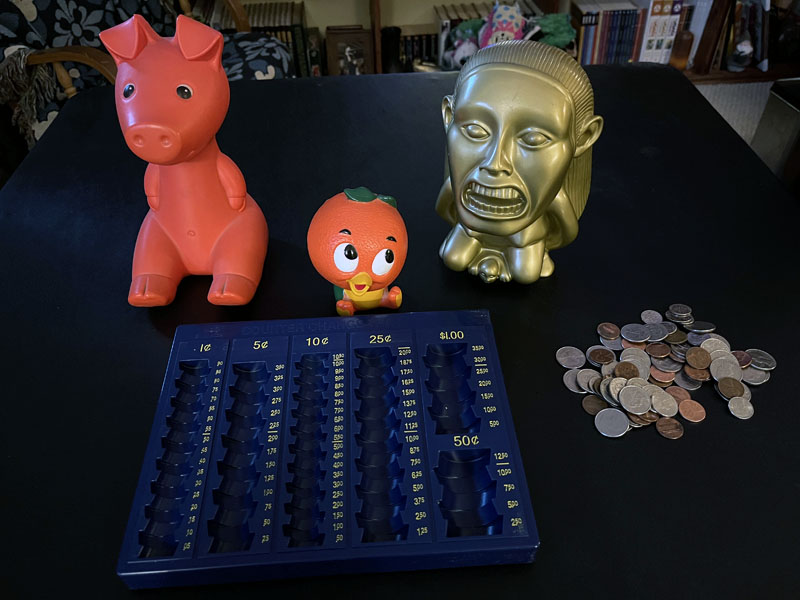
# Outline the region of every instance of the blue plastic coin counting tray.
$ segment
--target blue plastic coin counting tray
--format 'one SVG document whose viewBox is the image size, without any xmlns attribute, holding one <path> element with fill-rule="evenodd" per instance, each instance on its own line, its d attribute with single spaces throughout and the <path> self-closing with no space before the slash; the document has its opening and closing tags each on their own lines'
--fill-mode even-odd
<svg viewBox="0 0 800 600">
<path fill-rule="evenodd" d="M 180 326 L 177 330 L 118 565 L 118 573 L 129 587 L 138 588 L 253 580 L 318 574 L 405 570 L 532 561 L 539 542 L 488 312 L 463 311 Z"/>
</svg>

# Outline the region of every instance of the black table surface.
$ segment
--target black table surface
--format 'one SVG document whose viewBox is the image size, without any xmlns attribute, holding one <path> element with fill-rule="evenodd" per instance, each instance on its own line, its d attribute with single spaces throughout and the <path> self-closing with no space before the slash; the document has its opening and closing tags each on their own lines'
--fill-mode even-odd
<svg viewBox="0 0 800 600">
<path fill-rule="evenodd" d="M 419 572 L 299 579 L 169 591 L 176 597 L 224 596 L 289 598 L 313 594 L 368 598 L 471 597 L 800 597 L 800 423 L 795 368 L 800 362 L 797 310 L 798 206 L 768 170 L 685 78 L 666 67 L 589 67 L 605 129 L 595 147 L 592 190 L 576 242 L 553 253 L 556 274 L 533 285 L 493 284 L 445 269 L 436 252 L 449 228 L 432 209 L 443 177 L 444 140 L 439 101 L 454 86 L 453 74 L 368 76 L 231 84 L 231 109 L 217 140 L 238 165 L 269 223 L 271 239 L 261 286 L 247 307 L 225 308 L 207 304 L 208 276 L 186 279 L 171 307 L 138 309 L 126 304 L 133 244 L 147 207 L 141 186 L 145 165 L 127 149 L 119 132 L 111 88 L 82 92 L 70 102 L 0 193 L 0 261 L 3 286 L 3 573 L 17 595 L 54 597 L 73 592 L 101 598 L 130 595 L 114 571 L 175 328 L 184 323 L 326 316 L 335 314 L 330 285 L 315 273 L 304 248 L 307 225 L 320 203 L 343 188 L 361 185 L 396 196 L 410 232 L 410 254 L 398 281 L 404 292 L 403 311 L 489 308 L 542 543 L 535 564 Z M 662 310 L 675 301 L 690 304 L 699 320 L 712 320 L 737 349 L 760 347 L 775 355 L 779 365 L 768 384 L 753 390 L 754 418 L 737 421 L 708 383 L 695 394 L 709 415 L 677 441 L 662 439 L 652 426 L 611 441 L 597 433 L 578 396 L 565 389 L 554 351 L 567 343 L 585 348 L 598 342 L 594 329 L 600 321 L 637 322 L 643 308 Z"/>
</svg>

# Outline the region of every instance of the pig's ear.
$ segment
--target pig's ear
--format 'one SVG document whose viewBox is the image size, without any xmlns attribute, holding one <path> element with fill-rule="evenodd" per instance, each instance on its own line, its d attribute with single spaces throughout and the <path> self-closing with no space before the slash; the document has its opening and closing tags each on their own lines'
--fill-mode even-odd
<svg viewBox="0 0 800 600">
<path fill-rule="evenodd" d="M 144 48 L 148 44 L 159 39 L 159 37 L 142 16 L 137 14 L 120 24 L 101 32 L 99 37 L 117 64 L 134 59 Z"/>
<path fill-rule="evenodd" d="M 175 36 L 182 54 L 187 60 L 194 61 L 204 60 L 210 62 L 214 67 L 219 68 L 223 46 L 223 37 L 221 33 L 186 16 L 180 14 L 177 19 Z"/>
</svg>

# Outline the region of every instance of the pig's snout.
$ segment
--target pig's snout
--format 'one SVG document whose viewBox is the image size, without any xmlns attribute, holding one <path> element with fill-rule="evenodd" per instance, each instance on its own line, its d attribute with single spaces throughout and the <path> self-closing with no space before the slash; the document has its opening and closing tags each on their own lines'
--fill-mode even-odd
<svg viewBox="0 0 800 600">
<path fill-rule="evenodd" d="M 144 160 L 157 164 L 162 164 L 171 162 L 179 156 L 182 148 L 181 139 L 179 132 L 164 126 L 152 124 L 140 124 L 129 127 L 125 132 L 126 143 L 135 154 Z"/>
</svg>

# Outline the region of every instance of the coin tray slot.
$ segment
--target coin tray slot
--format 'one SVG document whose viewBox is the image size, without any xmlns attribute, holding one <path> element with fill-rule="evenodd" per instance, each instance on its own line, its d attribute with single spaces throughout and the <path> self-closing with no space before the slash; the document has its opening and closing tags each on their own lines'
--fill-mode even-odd
<svg viewBox="0 0 800 600">
<path fill-rule="evenodd" d="M 497 482 L 492 479 L 488 469 L 491 457 L 491 449 L 443 451 L 439 453 L 438 466 L 433 470 L 443 487 L 442 499 L 438 502 L 440 510 L 447 523 L 446 537 L 460 537 L 502 534 L 503 518 L 497 512 L 493 500 L 496 496 Z"/>
<path fill-rule="evenodd" d="M 475 414 L 473 407 L 477 396 L 468 383 L 472 369 L 467 363 L 465 357 L 467 345 L 462 343 L 428 345 L 423 361 L 427 368 L 427 377 L 425 384 L 432 397 L 431 405 L 427 409 L 436 422 L 436 434 L 453 434 L 476 433 L 480 430 L 481 419 Z"/>
</svg>

